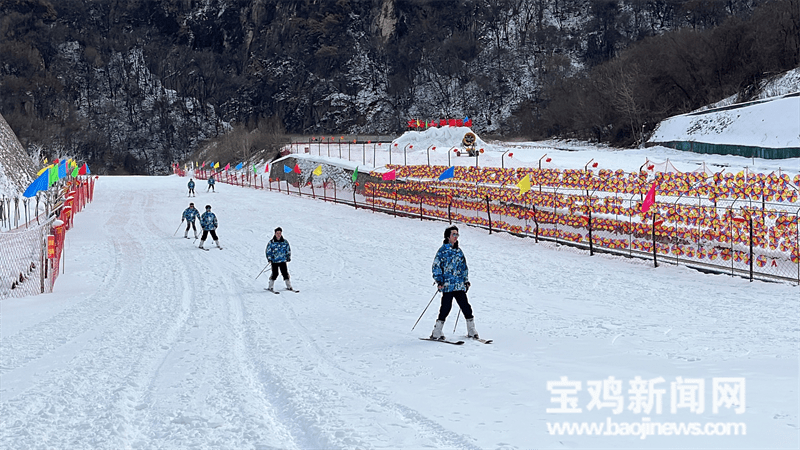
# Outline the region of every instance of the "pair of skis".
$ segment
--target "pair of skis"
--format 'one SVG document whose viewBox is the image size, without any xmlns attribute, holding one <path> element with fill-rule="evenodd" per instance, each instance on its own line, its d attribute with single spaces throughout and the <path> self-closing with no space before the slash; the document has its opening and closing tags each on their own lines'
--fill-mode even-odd
<svg viewBox="0 0 800 450">
<path fill-rule="evenodd" d="M 445 343 L 455 345 L 462 345 L 466 342 L 462 340 L 457 341 L 443 340 L 439 339 L 435 339 L 428 337 L 430 338 L 418 338 L 421 340 L 437 342 Z M 480 342 L 484 344 L 491 344 L 494 340 L 490 340 L 478 338 L 474 338 L 466 337 L 468 339 Z"/>
<path fill-rule="evenodd" d="M 280 291 L 268 288 L 263 288 L 266 290 L 275 294 L 280 294 Z M 296 289 L 285 289 L 285 291 L 296 292 L 294 293 L 299 293 L 300 291 Z"/>
</svg>

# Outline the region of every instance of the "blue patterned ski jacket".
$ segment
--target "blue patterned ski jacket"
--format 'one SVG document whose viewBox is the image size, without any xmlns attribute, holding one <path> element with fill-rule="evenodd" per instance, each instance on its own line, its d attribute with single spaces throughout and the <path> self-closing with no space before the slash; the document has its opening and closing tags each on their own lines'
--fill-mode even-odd
<svg viewBox="0 0 800 450">
<path fill-rule="evenodd" d="M 291 250 L 288 241 L 283 237 L 277 242 L 274 237 L 269 242 L 265 251 L 268 262 L 272 263 L 291 262 Z"/>
<path fill-rule="evenodd" d="M 214 230 L 218 227 L 218 223 L 215 214 L 209 211 L 206 211 L 201 215 L 200 220 L 200 224 L 203 230 Z"/>
<path fill-rule="evenodd" d="M 215 180 L 213 176 L 211 176 L 210 178 L 209 176 L 208 183 L 209 185 L 213 185 L 215 184 Z"/>
<path fill-rule="evenodd" d="M 188 183 L 188 187 L 189 189 L 193 189 L 195 186 L 195 184 L 193 180 L 190 180 Z"/>
<path fill-rule="evenodd" d="M 461 249 L 452 247 L 448 242 L 439 248 L 433 262 L 432 269 L 433 277 L 437 284 L 443 285 L 442 292 L 465 291 L 468 280 L 468 270 L 465 257 Z"/>
<path fill-rule="evenodd" d="M 183 212 L 182 217 L 188 222 L 194 222 L 194 220 L 200 216 L 200 215 L 199 211 L 195 208 L 193 207 L 189 207 Z"/>
</svg>

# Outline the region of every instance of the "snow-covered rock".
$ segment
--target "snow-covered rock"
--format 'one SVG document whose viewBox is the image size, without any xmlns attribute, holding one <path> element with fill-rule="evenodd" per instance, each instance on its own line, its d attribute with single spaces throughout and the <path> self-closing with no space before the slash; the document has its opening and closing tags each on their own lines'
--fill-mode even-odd
<svg viewBox="0 0 800 450">
<path fill-rule="evenodd" d="M 34 179 L 36 171 L 33 160 L 29 157 L 13 131 L 4 118 L 0 114 L 0 197 L 19 197 Z"/>
</svg>

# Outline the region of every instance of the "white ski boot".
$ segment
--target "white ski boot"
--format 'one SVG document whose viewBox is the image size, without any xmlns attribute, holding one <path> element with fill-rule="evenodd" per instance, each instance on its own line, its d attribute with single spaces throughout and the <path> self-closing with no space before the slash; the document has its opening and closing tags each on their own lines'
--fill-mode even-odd
<svg viewBox="0 0 800 450">
<path fill-rule="evenodd" d="M 445 340 L 445 336 L 443 334 L 443 327 L 445 322 L 438 320 L 437 320 L 430 338 L 436 340 Z"/>
<path fill-rule="evenodd" d="M 290 279 L 288 279 L 288 278 L 284 280 L 286 288 L 286 289 L 291 291 L 294 290 L 291 284 Z"/>
<path fill-rule="evenodd" d="M 219 243 L 219 240 L 214 240 L 214 242 L 219 249 L 222 250 L 222 248 Z"/>
<path fill-rule="evenodd" d="M 199 247 L 200 249 L 204 249 L 204 242 L 206 241 L 202 240 L 201 239 Z"/>
<path fill-rule="evenodd" d="M 469 318 L 471 319 L 466 319 L 467 331 L 468 338 L 479 339 L 479 336 L 476 330 L 474 322 L 474 318 Z"/>
<path fill-rule="evenodd" d="M 188 229 L 185 231 L 184 238 L 188 238 Z"/>
<path fill-rule="evenodd" d="M 269 279 L 269 284 L 267 290 L 270 291 L 274 292 L 274 284 L 275 280 L 271 279 Z"/>
</svg>

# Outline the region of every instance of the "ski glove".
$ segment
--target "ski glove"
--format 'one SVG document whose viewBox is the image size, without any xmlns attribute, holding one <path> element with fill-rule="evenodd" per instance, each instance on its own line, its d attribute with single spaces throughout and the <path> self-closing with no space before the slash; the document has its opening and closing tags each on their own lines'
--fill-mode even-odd
<svg viewBox="0 0 800 450">
<path fill-rule="evenodd" d="M 465 288 L 466 286 L 465 292 L 469 292 L 468 291 L 471 285 L 471 283 L 467 281 L 466 283 L 465 281 Z"/>
</svg>

